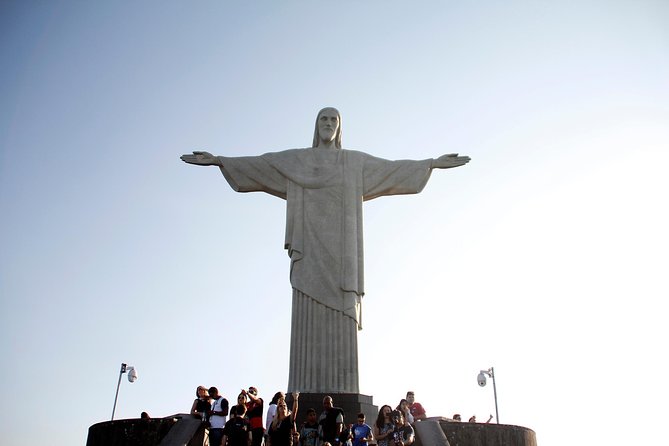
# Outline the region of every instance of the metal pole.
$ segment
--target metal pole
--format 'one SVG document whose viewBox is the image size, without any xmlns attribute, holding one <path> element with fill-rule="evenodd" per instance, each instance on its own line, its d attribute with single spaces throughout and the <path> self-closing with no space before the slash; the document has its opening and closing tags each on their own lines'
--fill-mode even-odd
<svg viewBox="0 0 669 446">
<path fill-rule="evenodd" d="M 494 368 L 492 366 L 490 369 L 491 375 L 493 382 L 494 394 L 495 404 L 496 414 L 497 424 L 499 424 L 498 406 L 497 399 L 496 384 L 494 372 Z"/>
<path fill-rule="evenodd" d="M 115 420 L 114 419 L 115 409 L 116 407 L 119 390 L 122 376 L 122 374 L 126 372 L 126 368 L 127 364 L 123 363 L 122 362 L 119 375 L 117 387 L 116 392 L 113 409 L 111 417 L 111 421 Z"/>
</svg>

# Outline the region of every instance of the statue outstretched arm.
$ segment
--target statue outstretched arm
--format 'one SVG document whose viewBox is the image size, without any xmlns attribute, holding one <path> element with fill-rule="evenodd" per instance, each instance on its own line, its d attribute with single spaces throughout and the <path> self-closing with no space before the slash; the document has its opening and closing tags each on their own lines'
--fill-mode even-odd
<svg viewBox="0 0 669 446">
<path fill-rule="evenodd" d="M 454 154 L 449 154 L 443 155 L 437 159 L 433 159 L 431 164 L 431 168 L 437 168 L 442 169 L 458 167 L 466 164 L 470 161 L 470 157 L 466 156 L 460 156 L 456 153 Z"/>
<path fill-rule="evenodd" d="M 266 155 L 234 157 L 215 156 L 205 151 L 195 151 L 191 154 L 184 154 L 179 158 L 186 163 L 201 166 L 217 166 L 235 192 L 265 192 L 283 199 L 287 197 L 287 179 L 266 159 Z"/>
<path fill-rule="evenodd" d="M 222 161 L 219 157 L 215 156 L 208 152 L 204 151 L 193 151 L 193 154 L 185 154 L 180 157 L 181 160 L 187 163 L 197 165 L 204 166 L 208 166 L 212 165 L 220 167 L 223 167 Z"/>
</svg>

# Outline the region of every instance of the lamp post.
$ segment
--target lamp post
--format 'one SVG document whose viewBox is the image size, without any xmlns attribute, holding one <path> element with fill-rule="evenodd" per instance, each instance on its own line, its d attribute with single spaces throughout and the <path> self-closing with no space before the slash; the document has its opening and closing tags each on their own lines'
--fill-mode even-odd
<svg viewBox="0 0 669 446">
<path fill-rule="evenodd" d="M 116 392 L 113 409 L 111 417 L 111 421 L 115 420 L 114 419 L 115 412 L 121 380 L 122 374 L 128 372 L 128 379 L 130 383 L 136 382 L 138 375 L 134 367 L 135 366 L 128 366 L 124 363 L 121 364 Z"/>
<path fill-rule="evenodd" d="M 493 381 L 494 396 L 496 416 L 496 421 L 498 425 L 499 423 L 498 407 L 497 400 L 496 384 L 495 381 L 494 369 L 495 368 L 491 367 L 487 370 L 481 370 L 477 378 L 477 383 L 478 381 L 479 386 L 484 387 L 487 381 L 486 379 L 486 375 L 490 377 Z"/>
</svg>

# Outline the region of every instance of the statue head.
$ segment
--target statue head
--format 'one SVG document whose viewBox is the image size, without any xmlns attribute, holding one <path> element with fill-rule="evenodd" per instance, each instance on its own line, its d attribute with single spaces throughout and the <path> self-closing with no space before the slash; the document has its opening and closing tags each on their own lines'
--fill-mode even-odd
<svg viewBox="0 0 669 446">
<path fill-rule="evenodd" d="M 322 142 L 327 143 L 333 142 L 336 148 L 341 149 L 341 116 L 338 110 L 332 107 L 326 107 L 319 111 L 316 121 L 313 143 L 312 147 L 318 147 Z"/>
</svg>

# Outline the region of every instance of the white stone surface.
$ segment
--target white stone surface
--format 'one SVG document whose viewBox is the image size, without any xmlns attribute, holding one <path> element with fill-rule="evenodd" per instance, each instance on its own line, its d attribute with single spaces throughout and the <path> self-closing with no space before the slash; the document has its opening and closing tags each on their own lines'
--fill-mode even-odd
<svg viewBox="0 0 669 446">
<path fill-rule="evenodd" d="M 363 239 L 362 203 L 381 196 L 419 193 L 428 181 L 433 168 L 450 168 L 466 164 L 470 158 L 454 154 L 442 156 L 436 159 L 392 161 L 341 148 L 341 120 L 339 112 L 333 108 L 324 108 L 317 116 L 313 147 L 280 151 L 257 156 L 238 157 L 214 156 L 207 152 L 195 152 L 191 155 L 184 155 L 180 158 L 189 164 L 218 166 L 232 188 L 239 192 L 263 191 L 287 201 L 285 246 L 291 259 L 290 281 L 293 288 L 289 391 L 358 393 L 357 332 L 362 326 L 361 300 L 364 294 Z"/>
</svg>

